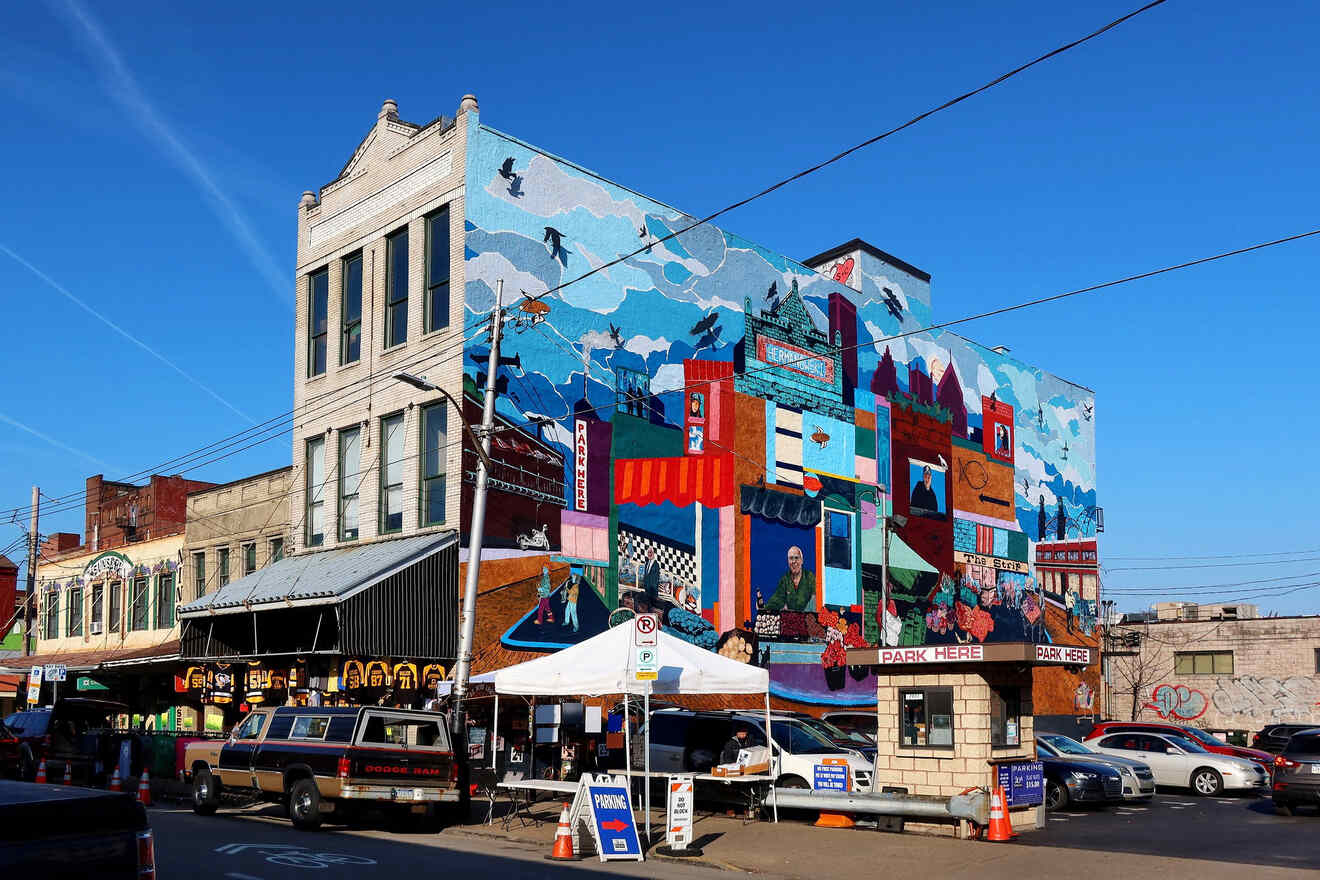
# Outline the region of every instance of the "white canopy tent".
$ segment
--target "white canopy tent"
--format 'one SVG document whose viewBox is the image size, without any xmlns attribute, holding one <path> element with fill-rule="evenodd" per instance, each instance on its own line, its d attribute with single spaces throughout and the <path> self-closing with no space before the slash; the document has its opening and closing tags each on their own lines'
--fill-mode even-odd
<svg viewBox="0 0 1320 880">
<path fill-rule="evenodd" d="M 730 659 L 657 630 L 659 669 L 656 681 L 636 681 L 634 625 L 618 625 L 588 640 L 555 653 L 494 672 L 495 695 L 551 696 L 623 694 L 625 707 L 625 763 L 630 775 L 632 770 L 627 707 L 629 695 L 641 695 L 646 719 L 644 761 L 645 779 L 645 806 L 649 829 L 650 808 L 649 701 L 650 694 L 765 694 L 766 735 L 770 734 L 769 671 Z"/>
</svg>

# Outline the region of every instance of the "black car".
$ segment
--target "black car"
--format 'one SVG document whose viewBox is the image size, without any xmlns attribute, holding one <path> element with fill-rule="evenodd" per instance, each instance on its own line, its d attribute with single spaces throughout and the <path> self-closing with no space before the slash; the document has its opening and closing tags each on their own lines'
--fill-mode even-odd
<svg viewBox="0 0 1320 880">
<path fill-rule="evenodd" d="M 1290 815 L 1295 807 L 1305 805 L 1313 806 L 1320 810 L 1320 728 L 1312 728 L 1293 734 L 1280 754 L 1275 758 L 1272 792 L 1273 801 L 1277 812 L 1284 815 Z"/>
<path fill-rule="evenodd" d="M 1123 780 L 1120 771 L 1111 764 L 1081 760 L 1075 756 L 1066 760 L 1048 756 L 1042 751 L 1037 755 L 1043 765 L 1045 781 L 1045 807 L 1051 811 L 1067 807 L 1071 803 L 1105 803 L 1123 800 Z"/>
<path fill-rule="evenodd" d="M 0 780 L 0 864 L 7 868 L 5 876 L 65 880 L 93 877 L 105 880 L 155 880 L 154 838 L 144 808 L 127 793 L 116 793 L 77 787 Z"/>
<path fill-rule="evenodd" d="M 1290 738 L 1296 733 L 1315 728 L 1319 725 L 1312 723 L 1277 723 L 1267 725 L 1254 735 L 1252 741 L 1252 747 L 1277 754 L 1283 751 Z"/>
</svg>

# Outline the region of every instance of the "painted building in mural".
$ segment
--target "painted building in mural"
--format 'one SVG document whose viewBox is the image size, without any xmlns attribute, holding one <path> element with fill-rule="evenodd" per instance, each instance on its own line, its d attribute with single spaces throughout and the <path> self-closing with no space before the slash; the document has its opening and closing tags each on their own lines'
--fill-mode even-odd
<svg viewBox="0 0 1320 880">
<path fill-rule="evenodd" d="M 858 239 L 800 263 L 694 218 L 483 124 L 470 95 L 455 116 L 423 126 L 401 121 L 390 101 L 339 177 L 300 205 L 298 405 L 358 387 L 369 372 L 424 371 L 475 416 L 486 384 L 487 337 L 474 331 L 495 303 L 501 281 L 508 319 L 497 375 L 496 471 L 485 545 L 491 555 L 543 561 L 547 576 L 524 608 L 501 605 L 500 646 L 512 652 L 553 651 L 642 611 L 659 611 L 671 633 L 719 652 L 768 667 L 776 699 L 811 706 L 875 704 L 875 676 L 846 662 L 847 647 L 1053 641 L 1095 645 L 1095 595 L 1065 576 L 1050 590 L 1038 574 L 1042 539 L 1095 543 L 1097 521 L 1093 392 L 947 331 L 932 329 L 931 275 Z M 345 400 L 339 411 L 305 417 L 295 438 L 294 540 L 304 547 L 458 525 L 465 539 L 475 459 L 440 417 L 439 397 L 384 382 L 371 396 Z M 1063 669 L 1035 698 L 1037 715 L 1090 713 L 1098 684 Z M 395 453 L 342 444 L 342 433 L 390 444 L 399 423 Z M 439 504 L 424 500 L 436 478 Z M 442 285 L 444 309 L 429 303 Z"/>
</svg>

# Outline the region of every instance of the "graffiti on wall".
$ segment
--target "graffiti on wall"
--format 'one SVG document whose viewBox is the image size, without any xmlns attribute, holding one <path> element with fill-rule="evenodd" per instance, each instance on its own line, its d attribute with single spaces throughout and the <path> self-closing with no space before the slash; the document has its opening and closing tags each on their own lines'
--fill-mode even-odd
<svg viewBox="0 0 1320 880">
<path fill-rule="evenodd" d="M 466 302 L 473 322 L 491 309 L 498 281 L 522 298 L 506 304 L 516 316 L 536 314 L 506 338 L 498 403 L 505 442 L 563 466 L 562 478 L 538 478 L 562 494 L 551 506 L 549 491 L 523 501 L 529 510 L 522 531 L 487 526 L 491 544 L 549 554 L 577 573 L 545 588 L 552 609 L 573 589 L 581 625 L 567 628 L 530 608 L 504 632 L 506 646 L 550 650 L 580 641 L 639 611 L 659 611 L 672 635 L 768 667 L 776 695 L 814 704 L 873 703 L 875 679 L 845 663 L 850 646 L 1001 641 L 1094 641 L 1094 400 L 1090 392 L 950 333 L 921 330 L 930 317 L 929 276 L 866 246 L 803 265 L 707 224 L 664 240 L 694 219 L 470 121 L 467 163 Z M 1038 572 L 1043 546 L 1089 540 L 1089 559 L 1070 559 L 1068 546 L 1050 550 L 1049 578 Z M 484 351 L 477 342 L 466 361 L 468 391 L 475 401 Z"/>
<path fill-rule="evenodd" d="M 1161 719 L 1178 722 L 1194 720 L 1204 715 L 1209 705 L 1206 695 L 1203 691 L 1183 685 L 1165 683 L 1158 685 L 1153 689 L 1150 700 L 1143 707 L 1151 710 Z"/>
</svg>

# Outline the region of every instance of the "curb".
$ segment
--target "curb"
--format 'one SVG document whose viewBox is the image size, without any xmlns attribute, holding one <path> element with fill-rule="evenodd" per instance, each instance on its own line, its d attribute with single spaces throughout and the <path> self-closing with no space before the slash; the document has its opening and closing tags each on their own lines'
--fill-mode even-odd
<svg viewBox="0 0 1320 880">
<path fill-rule="evenodd" d="M 520 838 L 513 838 L 496 831 L 486 831 L 483 826 L 452 826 L 443 830 L 442 835 L 452 835 L 478 839 L 497 840 L 509 845 L 531 852 L 539 851 L 542 847 Z M 653 848 L 645 853 L 646 859 L 688 865 L 701 865 L 722 870 L 740 873 L 757 873 L 750 869 L 704 855 L 700 857 L 674 857 L 656 853 Z M 595 857 L 583 857 L 588 861 Z"/>
</svg>

